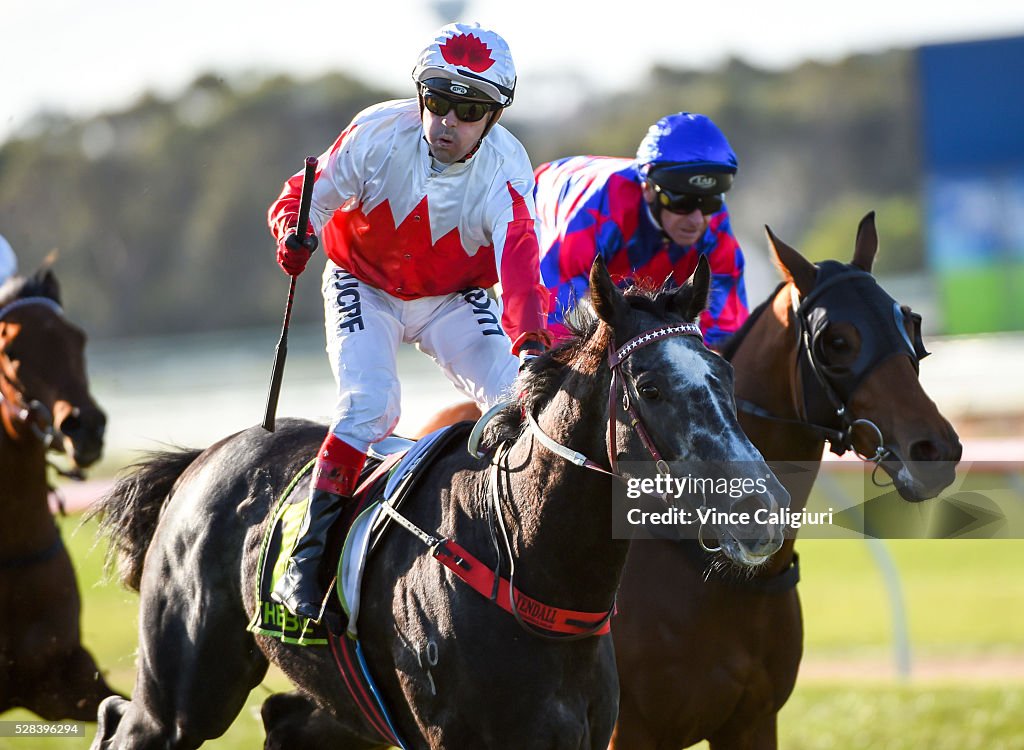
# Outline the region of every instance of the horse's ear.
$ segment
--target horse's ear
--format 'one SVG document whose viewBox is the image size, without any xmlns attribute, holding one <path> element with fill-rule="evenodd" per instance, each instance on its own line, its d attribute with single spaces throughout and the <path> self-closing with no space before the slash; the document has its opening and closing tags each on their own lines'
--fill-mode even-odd
<svg viewBox="0 0 1024 750">
<path fill-rule="evenodd" d="M 59 257 L 59 249 L 54 248 L 46 255 L 41 265 L 40 270 L 46 270 L 52 268 L 56 263 Z"/>
<path fill-rule="evenodd" d="M 878 237 L 875 222 L 875 211 L 870 211 L 861 221 L 858 227 L 852 264 L 870 273 L 878 248 Z"/>
<path fill-rule="evenodd" d="M 709 262 L 705 255 L 699 255 L 697 266 L 687 283 L 687 287 L 681 287 L 675 294 L 679 311 L 684 318 L 689 321 L 695 321 L 706 308 L 710 289 L 710 283 L 711 275 Z"/>
<path fill-rule="evenodd" d="M 53 300 L 59 304 L 62 304 L 60 285 L 54 272 L 50 266 L 45 264 L 34 274 L 33 281 L 39 290 L 40 295 Z"/>
<path fill-rule="evenodd" d="M 599 318 L 607 324 L 614 327 L 615 322 L 625 316 L 626 310 L 626 304 L 622 293 L 614 284 L 600 255 L 598 255 L 593 262 L 590 273 L 590 297 L 591 303 Z"/>
<path fill-rule="evenodd" d="M 775 236 L 770 227 L 766 225 L 765 228 L 773 259 L 775 263 L 787 281 L 794 283 L 802 296 L 806 296 L 814 286 L 817 273 L 816 267 L 796 250 Z"/>
</svg>

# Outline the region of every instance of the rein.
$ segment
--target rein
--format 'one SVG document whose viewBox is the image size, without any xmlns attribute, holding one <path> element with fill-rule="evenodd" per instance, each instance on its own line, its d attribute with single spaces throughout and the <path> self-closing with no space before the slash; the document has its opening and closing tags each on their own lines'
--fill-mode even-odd
<svg viewBox="0 0 1024 750">
<path fill-rule="evenodd" d="M 609 388 L 608 405 L 607 447 L 610 470 L 604 468 L 599 464 L 580 453 L 560 444 L 545 433 L 531 412 L 526 415 L 530 431 L 543 446 L 556 455 L 579 466 L 622 480 L 622 476 L 618 469 L 615 429 L 617 421 L 617 395 L 620 382 L 623 390 L 622 406 L 629 416 L 629 423 L 655 462 L 660 474 L 670 475 L 669 466 L 660 454 L 643 421 L 629 397 L 629 393 L 619 368 L 626 359 L 638 349 L 670 337 L 689 335 L 704 340 L 698 324 L 688 323 L 654 329 L 634 337 L 620 348 L 615 348 L 614 337 L 608 344 L 608 361 L 612 376 Z M 664 496 L 652 496 L 664 501 Z M 491 411 L 480 420 L 487 419 Z"/>
<path fill-rule="evenodd" d="M 609 342 L 608 357 L 612 378 L 609 388 L 608 409 L 608 454 L 610 471 L 580 453 L 560 444 L 545 433 L 531 413 L 527 413 L 528 426 L 536 439 L 551 452 L 579 466 L 625 481 L 618 469 L 615 430 L 617 419 L 617 402 L 616 397 L 620 380 L 623 392 L 622 405 L 630 418 L 630 424 L 653 459 L 660 474 L 667 476 L 671 474 L 670 468 L 659 452 L 639 414 L 632 403 L 619 367 L 628 357 L 638 349 L 666 338 L 684 335 L 695 336 L 703 342 L 703 334 L 695 322 L 654 329 L 631 339 L 619 349 L 615 349 L 614 338 Z M 722 547 L 712 547 L 703 539 L 703 522 L 698 531 L 697 540 L 703 550 L 710 553 L 718 552 Z M 485 457 L 476 450 L 481 432 L 475 425 L 469 448 L 472 455 Z M 642 492 L 641 494 L 665 503 L 666 496 Z M 481 418 L 480 423 L 485 423 L 497 412 L 493 409 Z"/>
<path fill-rule="evenodd" d="M 59 445 L 65 436 L 56 426 L 50 409 L 37 399 L 29 399 L 16 376 L 12 374 L 9 358 L 0 349 L 0 411 L 3 415 L 3 423 L 12 440 L 19 440 L 21 435 L 18 427 L 26 427 L 42 446 L 45 453 L 60 448 L 54 448 L 55 441 Z M 0 308 L 0 323 L 11 311 L 31 306 L 44 306 L 60 317 L 65 316 L 62 307 L 52 298 L 41 296 L 30 296 L 17 299 Z M 47 458 L 46 465 L 62 477 L 80 481 L 86 477 L 80 468 L 64 469 Z M 32 563 L 42 561 L 57 553 L 63 544 L 58 537 L 58 542 L 49 549 L 40 554 L 41 558 L 37 560 L 35 555 L 25 559 Z M 52 485 L 48 488 L 55 496 L 60 514 L 65 516 L 63 500 Z M 0 561 L 0 567 L 22 565 L 22 560 L 12 562 Z"/>
<path fill-rule="evenodd" d="M 508 592 L 494 591 L 501 606 L 512 614 L 519 625 L 530 634 L 546 640 L 561 641 L 577 640 L 594 635 L 605 634 L 610 631 L 610 620 L 616 609 L 614 599 L 610 608 L 595 621 L 595 613 L 576 612 L 551 608 L 548 618 L 556 617 L 575 630 L 558 635 L 550 635 L 544 630 L 552 630 L 551 626 L 537 627 L 535 621 L 536 606 L 525 610 L 521 606 L 524 598 L 527 604 L 535 602 L 524 596 L 514 587 L 515 559 L 501 504 L 502 490 L 500 476 L 506 476 L 505 494 L 511 498 L 509 460 L 510 445 L 506 444 L 499 449 L 499 454 L 492 464 L 490 502 L 487 507 L 493 543 L 498 554 L 498 565 L 500 569 L 501 550 L 498 546 L 494 526 L 500 531 L 503 544 L 509 563 Z"/>
<path fill-rule="evenodd" d="M 491 462 L 491 490 L 487 509 L 489 527 L 500 570 L 503 546 L 509 562 L 509 575 L 506 580 L 452 540 L 432 535 L 414 524 L 384 499 L 381 504 L 384 513 L 427 546 L 432 556 L 475 590 L 511 614 L 524 630 L 535 637 L 556 641 L 570 641 L 610 632 L 610 620 L 615 611 L 615 603 L 606 611 L 597 613 L 569 610 L 549 605 L 530 597 L 514 587 L 515 559 L 501 504 L 502 497 L 511 497 L 508 456 L 512 445 L 505 443 L 497 447 L 497 455 Z M 560 444 L 545 433 L 531 412 L 525 415 L 532 435 L 552 453 L 578 466 L 622 480 L 617 470 L 615 442 L 616 406 L 618 385 L 621 378 L 619 367 L 635 350 L 670 337 L 688 335 L 704 339 L 698 326 L 693 322 L 654 329 L 631 339 L 617 350 L 612 339 L 608 347 L 608 360 L 612 375 L 609 391 L 608 455 L 611 471 L 580 453 Z M 630 416 L 630 423 L 662 472 L 668 474 L 668 466 L 656 448 L 639 414 L 629 400 L 628 391 L 623 380 L 623 407 Z M 479 452 L 479 444 L 485 424 L 508 404 L 503 403 L 493 407 L 478 420 L 469 437 L 468 450 L 475 458 L 486 459 L 491 451 Z M 503 490 L 502 475 L 506 477 Z"/>
<path fill-rule="evenodd" d="M 699 326 L 693 322 L 654 329 L 631 339 L 619 349 L 615 349 L 614 338 L 610 341 L 608 349 L 608 360 L 613 378 L 609 387 L 608 448 L 609 470 L 582 454 L 557 442 L 544 432 L 531 412 L 526 414 L 527 423 L 533 436 L 549 451 L 574 464 L 621 480 L 623 476 L 618 472 L 615 427 L 617 420 L 617 394 L 620 380 L 623 392 L 622 404 L 630 419 L 630 424 L 656 463 L 661 474 L 669 474 L 669 468 L 654 443 L 642 419 L 630 400 L 619 366 L 636 350 L 669 337 L 688 335 L 703 339 Z M 479 458 L 485 458 L 487 453 L 481 453 L 477 448 L 482 430 L 475 426 L 471 435 L 470 453 Z M 485 413 L 477 425 L 485 424 L 501 409 L 509 404 L 504 403 Z"/>
<path fill-rule="evenodd" d="M 28 398 L 16 376 L 12 374 L 9 359 L 0 350 L 0 385 L 7 384 L 9 393 L 0 387 L 0 406 L 8 417 L 4 420 L 13 429 L 17 425 L 27 426 L 32 435 L 43 444 L 45 450 L 50 450 L 54 442 L 64 436 L 54 424 L 52 414 L 45 404 L 35 399 Z M 24 307 L 40 305 L 48 308 L 59 316 L 63 316 L 63 310 L 58 302 L 48 297 L 32 296 L 17 299 L 0 308 L 0 323 L 10 312 Z M 56 470 L 68 477 L 61 469 Z M 17 439 L 17 435 L 11 435 L 12 439 Z"/>
</svg>

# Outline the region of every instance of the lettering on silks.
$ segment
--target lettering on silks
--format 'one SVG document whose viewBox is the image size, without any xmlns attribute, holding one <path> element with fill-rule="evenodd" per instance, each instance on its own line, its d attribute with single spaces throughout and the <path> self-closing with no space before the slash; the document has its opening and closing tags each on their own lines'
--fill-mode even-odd
<svg viewBox="0 0 1024 750">
<path fill-rule="evenodd" d="M 335 275 L 334 287 L 337 293 L 336 302 L 341 320 L 337 329 L 352 332 L 365 329 L 361 313 L 361 298 L 359 290 L 359 281 L 349 273 L 339 270 Z"/>
<path fill-rule="evenodd" d="M 290 633 L 298 633 L 300 630 L 300 618 L 293 614 L 287 611 L 283 605 L 270 602 L 263 602 L 263 623 L 268 626 L 276 626 L 280 628 L 283 634 Z"/>
<path fill-rule="evenodd" d="M 473 309 L 478 325 L 482 327 L 481 334 L 486 335 L 504 335 L 498 319 L 491 308 L 491 301 L 485 290 L 478 288 L 469 288 L 461 292 L 464 299 Z"/>
</svg>

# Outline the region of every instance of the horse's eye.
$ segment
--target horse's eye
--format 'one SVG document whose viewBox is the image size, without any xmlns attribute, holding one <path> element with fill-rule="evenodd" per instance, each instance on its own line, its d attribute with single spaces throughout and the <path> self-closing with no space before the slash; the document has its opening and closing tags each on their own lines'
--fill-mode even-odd
<svg viewBox="0 0 1024 750">
<path fill-rule="evenodd" d="M 837 353 L 843 353 L 849 351 L 850 347 L 849 341 L 841 335 L 832 336 L 828 341 L 828 348 Z"/>
<path fill-rule="evenodd" d="M 647 400 L 655 400 L 660 398 L 660 391 L 655 385 L 648 383 L 646 384 L 638 385 L 638 392 L 641 397 Z"/>
</svg>

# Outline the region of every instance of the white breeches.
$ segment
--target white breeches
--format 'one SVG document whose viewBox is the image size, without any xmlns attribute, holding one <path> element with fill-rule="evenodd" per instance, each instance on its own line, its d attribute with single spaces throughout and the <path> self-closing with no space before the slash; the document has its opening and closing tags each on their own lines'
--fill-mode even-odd
<svg viewBox="0 0 1024 750">
<path fill-rule="evenodd" d="M 389 436 L 400 416 L 400 387 L 397 370 L 397 352 L 400 343 L 411 343 L 434 360 L 457 389 L 485 409 L 505 396 L 518 372 L 519 360 L 511 354 L 511 341 L 500 327 L 501 306 L 480 288 L 444 295 L 404 301 L 370 286 L 328 260 L 323 279 L 327 349 L 337 385 L 337 400 L 331 426 L 331 432 L 358 450 L 366 450 L 370 444 Z"/>
</svg>

